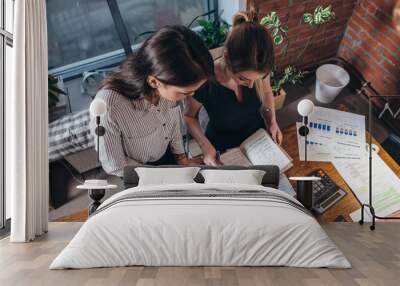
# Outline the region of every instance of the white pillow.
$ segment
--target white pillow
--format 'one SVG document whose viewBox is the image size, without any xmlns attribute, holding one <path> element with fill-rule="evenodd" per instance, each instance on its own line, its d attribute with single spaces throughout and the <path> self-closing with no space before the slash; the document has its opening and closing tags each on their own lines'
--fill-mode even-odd
<svg viewBox="0 0 400 286">
<path fill-rule="evenodd" d="M 204 178 L 206 184 L 211 183 L 232 183 L 239 184 L 258 185 L 262 185 L 262 180 L 266 172 L 261 170 L 227 170 L 209 169 L 200 171 L 200 173 Z"/>
<path fill-rule="evenodd" d="M 139 179 L 138 186 L 159 185 L 172 184 L 176 184 L 195 183 L 194 179 L 198 173 L 200 169 L 199 167 L 192 167 L 170 168 L 154 168 L 138 167 L 134 169 L 138 173 Z"/>
</svg>

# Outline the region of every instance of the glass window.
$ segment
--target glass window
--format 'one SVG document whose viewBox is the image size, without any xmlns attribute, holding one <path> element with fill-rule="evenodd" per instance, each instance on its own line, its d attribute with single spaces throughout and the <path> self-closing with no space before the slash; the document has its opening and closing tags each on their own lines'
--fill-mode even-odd
<svg viewBox="0 0 400 286">
<path fill-rule="evenodd" d="M 4 177 L 4 168 L 3 170 L 4 162 L 4 148 L 3 144 L 4 140 L 4 120 L 3 122 L 4 114 L 4 72 L 3 74 L 4 66 L 4 61 L 3 54 L 5 46 L 5 41 L 4 36 L 0 33 L 0 61 L 1 65 L 0 70 L 0 228 L 4 228 L 5 216 L 5 210 Z"/>
<path fill-rule="evenodd" d="M 11 77 L 12 73 L 11 72 L 13 63 L 12 56 L 12 47 L 6 45 L 5 58 L 5 62 L 6 66 L 5 67 L 5 98 L 9 98 L 11 94 L 11 87 L 12 89 L 11 81 L 12 81 Z M 11 197 L 10 188 L 6 188 L 5 193 L 5 211 L 6 219 L 10 218 L 11 216 Z"/>
<path fill-rule="evenodd" d="M 0 0 L 0 22 L 3 26 L 0 27 L 3 33 L 0 37 L 1 68 L 0 77 L 0 141 L 4 142 L 4 116 L 5 108 L 4 110 L 5 101 L 11 92 L 11 84 L 12 56 L 12 39 L 14 15 L 14 0 Z M 0 220 L 0 226 L 4 227 L 4 219 L 7 219 L 11 217 L 11 210 L 10 206 L 11 200 L 10 188 L 4 188 L 4 169 L 1 167 L 4 166 L 4 156 L 5 152 L 3 143 L 1 143 L 0 146 Z M 3 36 L 5 32 L 6 36 Z"/>
<path fill-rule="evenodd" d="M 3 29 L 4 29 L 2 22 L 4 21 L 2 21 L 3 19 L 3 5 L 2 5 L 4 0 L 0 0 L 0 28 Z"/>
<path fill-rule="evenodd" d="M 5 28 L 8 32 L 13 33 L 13 20 L 14 10 L 14 0 L 5 0 Z"/>
<path fill-rule="evenodd" d="M 118 35 L 115 29 L 109 8 L 106 0 L 92 0 L 88 1 L 80 0 L 46 0 L 48 29 L 49 69 L 56 68 L 114 51 L 122 48 Z"/>
<path fill-rule="evenodd" d="M 121 13 L 122 17 L 124 21 L 132 44 L 135 44 L 144 40 L 148 35 L 138 38 L 137 37 L 139 34 L 147 31 L 154 31 L 166 25 L 171 25 L 176 24 L 187 25 L 191 22 L 193 18 L 208 11 L 207 1 L 201 0 L 121 0 L 117 0 Z M 192 27 L 196 27 L 195 23 Z"/>
</svg>

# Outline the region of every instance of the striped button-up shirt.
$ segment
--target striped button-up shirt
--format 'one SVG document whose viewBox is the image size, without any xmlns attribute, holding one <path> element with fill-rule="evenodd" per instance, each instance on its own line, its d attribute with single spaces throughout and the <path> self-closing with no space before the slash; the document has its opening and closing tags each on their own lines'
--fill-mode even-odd
<svg viewBox="0 0 400 286">
<path fill-rule="evenodd" d="M 143 164 L 159 160 L 165 153 L 169 144 L 173 154 L 183 154 L 184 150 L 181 129 L 181 123 L 179 106 L 174 102 L 169 101 L 161 97 L 157 106 L 153 105 L 145 99 L 133 100 L 127 98 L 115 91 L 104 89 L 98 92 L 96 97 L 101 98 L 106 102 L 107 108 L 107 112 L 101 119 L 101 124 L 105 127 L 106 131 L 105 135 L 100 138 L 100 160 L 103 168 L 107 173 L 119 176 L 123 176 L 123 169 L 126 165 L 139 164 Z M 94 134 L 95 122 L 94 117 L 91 122 L 91 128 L 92 134 Z"/>
</svg>

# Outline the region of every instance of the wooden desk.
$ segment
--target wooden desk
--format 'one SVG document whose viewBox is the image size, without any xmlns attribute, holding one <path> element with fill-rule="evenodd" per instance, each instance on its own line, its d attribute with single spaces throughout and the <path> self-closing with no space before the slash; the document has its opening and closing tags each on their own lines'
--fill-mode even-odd
<svg viewBox="0 0 400 286">
<path fill-rule="evenodd" d="M 337 185 L 347 193 L 347 195 L 317 219 L 321 222 L 329 222 L 334 221 L 340 214 L 344 217 L 346 221 L 352 221 L 349 214 L 360 208 L 361 206 L 357 199 L 338 172 L 336 170 L 332 163 L 322 162 L 307 162 L 307 164 L 299 160 L 296 130 L 295 125 L 283 130 L 284 138 L 282 146 L 293 159 L 293 167 L 284 173 L 289 177 L 292 176 L 305 176 L 315 170 L 322 169 L 330 176 Z M 400 167 L 383 148 L 374 138 L 373 143 L 380 147 L 379 154 L 389 167 L 400 177 Z M 70 221 L 68 222 L 86 221 L 87 217 L 87 209 L 82 209 L 76 213 L 58 218 L 53 221 Z M 294 188 L 296 183 L 292 182 Z M 400 212 L 397 212 L 398 216 L 400 216 Z M 367 132 L 367 139 L 369 135 Z"/>
<path fill-rule="evenodd" d="M 309 162 L 299 161 L 299 157 L 297 141 L 296 126 L 294 125 L 284 130 L 283 131 L 284 138 L 282 146 L 293 159 L 293 167 L 284 173 L 288 176 L 305 176 L 315 170 L 320 169 L 324 170 L 341 189 L 345 191 L 348 194 L 318 218 L 319 222 L 329 222 L 334 221 L 340 214 L 344 217 L 346 221 L 352 221 L 349 214 L 362 207 L 360 203 L 335 168 L 332 163 L 324 162 Z M 373 143 L 380 147 L 379 154 L 388 166 L 400 177 L 400 167 L 373 137 Z M 295 185 L 293 181 L 292 183 L 295 188 Z M 367 139 L 369 135 L 367 132 Z"/>
</svg>

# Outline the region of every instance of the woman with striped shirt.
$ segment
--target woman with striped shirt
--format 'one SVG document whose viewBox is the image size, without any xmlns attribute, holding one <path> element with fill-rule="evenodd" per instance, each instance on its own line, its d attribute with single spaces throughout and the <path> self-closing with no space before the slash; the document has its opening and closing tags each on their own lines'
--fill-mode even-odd
<svg viewBox="0 0 400 286">
<path fill-rule="evenodd" d="M 107 131 L 100 142 L 100 160 L 105 171 L 110 174 L 122 176 L 125 165 L 140 164 L 198 164 L 199 162 L 187 159 L 184 150 L 182 138 L 179 102 L 193 95 L 207 80 L 213 76 L 213 62 L 210 54 L 200 38 L 192 31 L 182 26 L 169 26 L 161 29 L 146 40 L 136 53 L 127 58 L 118 71 L 103 81 L 96 97 L 105 100 L 107 107 L 107 113 L 101 121 Z"/>
</svg>

